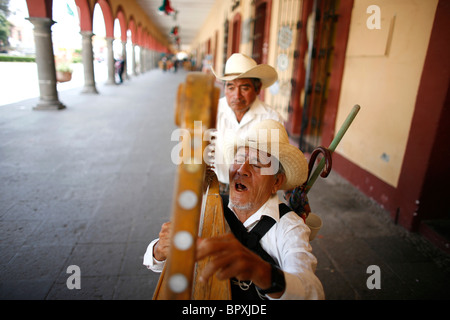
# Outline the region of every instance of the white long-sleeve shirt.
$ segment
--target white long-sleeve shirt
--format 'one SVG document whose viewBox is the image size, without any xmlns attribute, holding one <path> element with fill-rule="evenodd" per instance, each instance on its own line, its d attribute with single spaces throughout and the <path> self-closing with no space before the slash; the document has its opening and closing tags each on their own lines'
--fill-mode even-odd
<svg viewBox="0 0 450 320">
<path fill-rule="evenodd" d="M 286 213 L 280 220 L 279 215 L 279 201 L 276 196 L 271 198 L 254 214 L 243 223 L 249 232 L 259 221 L 264 214 L 273 218 L 277 223 L 261 238 L 260 243 L 263 249 L 275 260 L 277 264 L 284 273 L 286 284 L 286 288 L 284 293 L 280 298 L 281 300 L 318 299 L 324 299 L 324 293 L 322 285 L 320 281 L 315 274 L 315 270 L 317 265 L 317 260 L 313 254 L 309 241 L 310 230 L 303 220 L 293 211 Z M 153 247 L 159 239 L 156 239 L 150 243 L 144 256 L 144 260 L 143 264 L 153 271 L 157 272 L 161 272 L 165 262 L 154 259 L 153 254 Z"/>
<path fill-rule="evenodd" d="M 218 108 L 216 125 L 217 129 L 217 134 L 215 150 L 215 171 L 220 182 L 228 184 L 229 180 L 228 173 L 229 166 L 224 161 L 222 149 L 223 142 L 227 134 L 231 134 L 237 137 L 243 137 L 254 124 L 263 120 L 272 119 L 283 123 L 283 119 L 279 113 L 263 102 L 257 97 L 239 123 L 234 112 L 227 103 L 226 97 L 222 97 L 219 101 Z"/>
</svg>

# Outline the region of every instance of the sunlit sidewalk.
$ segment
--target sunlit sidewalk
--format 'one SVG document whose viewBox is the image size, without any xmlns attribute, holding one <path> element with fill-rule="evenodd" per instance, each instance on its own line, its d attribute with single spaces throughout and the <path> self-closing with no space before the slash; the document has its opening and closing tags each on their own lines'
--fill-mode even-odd
<svg viewBox="0 0 450 320">
<path fill-rule="evenodd" d="M 0 86 L 1 90 L 0 99 L 0 107 L 9 104 L 14 103 L 28 99 L 39 97 L 39 89 L 36 63 L 24 62 L 0 62 Z M 83 66 L 81 63 L 72 64 L 73 69 L 72 78 L 70 81 L 56 84 L 58 92 L 62 92 L 74 88 L 82 88 L 84 84 L 84 75 Z M 98 63 L 97 61 L 94 65 L 96 82 L 100 85 L 107 82 L 107 68 L 106 63 Z"/>
<path fill-rule="evenodd" d="M 83 94 L 76 88 L 60 92 L 60 100 L 68 107 L 60 111 L 32 111 L 37 99 L 30 99 L 0 107 L 0 299 L 150 299 L 158 277 L 142 265 L 142 258 L 148 244 L 158 233 L 161 224 L 169 219 L 175 167 L 170 160 L 170 152 L 175 142 L 171 142 L 171 133 L 175 128 L 173 115 L 175 94 L 179 83 L 184 81 L 185 73 L 164 73 L 158 69 L 133 78 L 121 85 L 98 85 L 99 95 Z M 81 290 L 69 290 L 66 284 L 68 277 L 67 268 L 72 265 L 80 266 L 81 274 Z"/>
</svg>

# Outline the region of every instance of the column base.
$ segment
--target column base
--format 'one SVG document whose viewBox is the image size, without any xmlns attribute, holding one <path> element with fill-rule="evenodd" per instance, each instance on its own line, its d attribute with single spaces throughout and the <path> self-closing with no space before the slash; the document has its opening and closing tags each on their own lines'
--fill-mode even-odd
<svg viewBox="0 0 450 320">
<path fill-rule="evenodd" d="M 33 106 L 33 110 L 61 110 L 66 108 L 66 106 L 59 101 L 40 101 L 34 108 Z"/>
<path fill-rule="evenodd" d="M 96 88 L 97 87 L 91 86 L 86 86 L 82 89 L 81 93 L 86 94 L 97 94 L 99 93 Z"/>
</svg>

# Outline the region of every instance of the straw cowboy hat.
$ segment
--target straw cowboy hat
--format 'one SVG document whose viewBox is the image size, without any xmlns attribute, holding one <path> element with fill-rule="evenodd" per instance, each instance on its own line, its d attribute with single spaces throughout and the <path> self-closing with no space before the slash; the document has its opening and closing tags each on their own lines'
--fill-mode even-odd
<svg viewBox="0 0 450 320">
<path fill-rule="evenodd" d="M 308 163 L 303 153 L 296 147 L 290 144 L 287 133 L 283 125 L 277 121 L 269 119 L 259 122 L 252 126 L 244 138 L 236 138 L 228 136 L 224 142 L 225 161 L 229 166 L 233 163 L 235 154 L 238 148 L 246 146 L 268 153 L 278 159 L 285 171 L 286 180 L 281 187 L 282 190 L 291 190 L 301 185 L 306 181 L 308 174 Z"/>
<path fill-rule="evenodd" d="M 258 65 L 253 59 L 244 54 L 239 53 L 235 53 L 230 56 L 225 65 L 225 73 L 220 76 L 211 68 L 214 75 L 219 79 L 225 81 L 231 81 L 236 79 L 245 78 L 257 78 L 261 80 L 262 84 L 262 89 L 271 86 L 278 78 L 278 74 L 274 68 L 266 64 L 262 64 Z"/>
</svg>

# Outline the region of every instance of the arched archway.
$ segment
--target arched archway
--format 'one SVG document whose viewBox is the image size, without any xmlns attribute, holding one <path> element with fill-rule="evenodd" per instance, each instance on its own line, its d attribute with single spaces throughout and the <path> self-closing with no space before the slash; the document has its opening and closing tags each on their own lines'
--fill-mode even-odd
<svg viewBox="0 0 450 320">
<path fill-rule="evenodd" d="M 107 68 L 108 75 L 106 83 L 107 85 L 115 84 L 115 69 L 114 62 L 115 64 L 113 47 L 114 35 L 114 19 L 112 13 L 112 9 L 110 5 L 108 0 L 98 0 L 96 5 L 98 4 L 101 10 L 103 17 L 105 29 L 105 38 L 107 50 L 106 56 Z"/>
<path fill-rule="evenodd" d="M 30 17 L 41 18 L 47 18 L 51 19 L 52 17 L 52 7 L 53 1 L 51 0 L 26 0 L 29 14 Z"/>
<path fill-rule="evenodd" d="M 78 9 L 78 11 L 80 22 L 80 30 L 81 32 L 86 31 L 92 32 L 93 22 L 92 23 L 93 17 L 92 15 L 93 13 L 87 1 L 88 0 L 75 0 L 75 3 Z"/>
<path fill-rule="evenodd" d="M 136 44 L 137 27 L 136 22 L 132 14 L 129 19 L 128 26 L 128 30 L 130 30 L 131 34 L 131 40 L 133 44 Z"/>
<path fill-rule="evenodd" d="M 119 6 L 117 12 L 116 17 L 118 20 L 120 24 L 121 32 L 121 40 L 124 42 L 126 42 L 127 38 L 127 32 L 128 28 L 127 25 L 127 20 L 125 12 L 122 7 L 123 6 Z"/>
<path fill-rule="evenodd" d="M 105 26 L 106 37 L 109 38 L 113 38 L 114 36 L 114 19 L 112 13 L 112 9 L 110 5 L 108 0 L 98 0 L 97 3 L 100 7 L 103 14 L 103 15 Z"/>
</svg>

